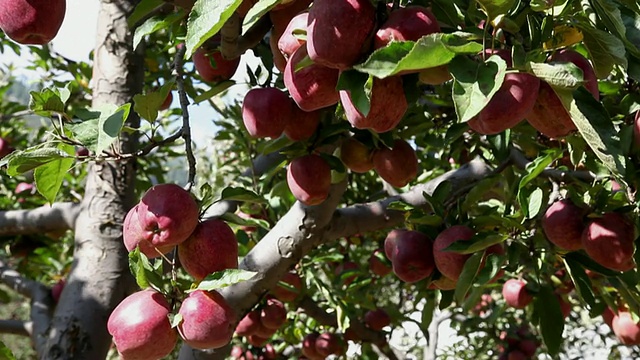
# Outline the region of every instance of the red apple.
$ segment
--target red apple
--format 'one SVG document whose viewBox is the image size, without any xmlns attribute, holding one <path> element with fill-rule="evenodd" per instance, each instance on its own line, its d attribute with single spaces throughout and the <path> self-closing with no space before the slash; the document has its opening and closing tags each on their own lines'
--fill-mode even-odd
<svg viewBox="0 0 640 360">
<path fill-rule="evenodd" d="M 585 228 L 583 220 L 583 210 L 577 206 L 569 199 L 563 199 L 552 204 L 545 213 L 542 219 L 542 227 L 548 240 L 560 248 L 571 251 L 577 250 L 582 248 L 582 234 Z"/>
<path fill-rule="evenodd" d="M 293 106 L 293 113 L 292 120 L 284 127 L 284 135 L 293 141 L 301 141 L 309 139 L 316 131 L 321 120 L 322 111 L 318 110 L 308 112 L 301 109 L 297 106 Z"/>
<path fill-rule="evenodd" d="M 326 357 L 330 355 L 340 355 L 344 350 L 344 346 L 343 341 L 338 335 L 328 332 L 319 335 L 315 342 L 316 351 L 320 355 Z"/>
<path fill-rule="evenodd" d="M 285 308 L 283 303 L 276 299 L 272 298 L 267 300 L 266 305 L 262 308 L 261 315 L 261 323 L 267 328 L 276 330 L 280 328 L 286 321 L 287 317 L 287 312 Z"/>
<path fill-rule="evenodd" d="M 304 356 L 305 356 L 311 360 L 324 359 L 324 357 L 317 352 L 316 347 L 316 341 L 320 335 L 316 333 L 307 334 L 303 339 L 301 351 Z"/>
<path fill-rule="evenodd" d="M 196 281 L 200 281 L 213 272 L 229 269 L 234 269 L 238 267 L 238 242 L 232 229 L 223 221 L 219 219 L 208 219 L 198 225 L 189 238 L 178 246 L 178 255 L 182 266 Z"/>
<path fill-rule="evenodd" d="M 461 225 L 455 225 L 444 230 L 434 239 L 433 252 L 435 264 L 438 269 L 443 275 L 452 280 L 457 281 L 470 254 L 462 254 L 444 250 L 453 243 L 460 240 L 465 241 L 471 240 L 476 233 L 469 227 Z"/>
<path fill-rule="evenodd" d="M 147 191 L 141 199 L 138 205 L 130 211 L 134 211 L 142 229 L 141 239 L 148 241 L 155 247 L 168 247 L 177 245 L 186 240 L 195 229 L 198 223 L 199 213 L 198 205 L 190 193 L 179 186 L 174 184 L 161 184 L 154 186 Z M 127 233 L 125 232 L 125 244 L 127 244 Z M 132 222 L 136 219 L 131 218 Z"/>
<path fill-rule="evenodd" d="M 379 308 L 375 310 L 371 310 L 366 313 L 364 317 L 364 321 L 367 327 L 371 328 L 372 330 L 379 331 L 385 327 L 391 325 L 391 319 L 385 310 Z"/>
<path fill-rule="evenodd" d="M 113 311 L 109 317 L 107 325 L 108 332 L 112 335 L 114 343 L 122 359 L 160 359 L 170 354 L 177 342 L 177 333 L 171 326 L 168 316 L 170 309 L 170 305 L 161 293 L 151 289 L 147 289 L 133 294 L 125 298 Z"/>
<path fill-rule="evenodd" d="M 403 282 L 413 283 L 428 277 L 433 273 L 435 266 L 433 255 L 433 246 L 431 240 L 424 234 L 418 231 L 400 230 L 392 230 L 393 234 L 389 234 L 385 242 L 385 251 L 391 257 L 393 271 Z M 389 240 L 389 246 L 386 245 Z M 389 247 L 388 253 L 386 248 Z"/>
<path fill-rule="evenodd" d="M 519 309 L 523 309 L 533 300 L 533 296 L 527 291 L 525 282 L 521 280 L 513 279 L 509 279 L 504 283 L 502 291 L 503 296 L 507 304 L 512 307 Z"/>
<path fill-rule="evenodd" d="M 427 8 L 420 6 L 408 6 L 410 7 L 400 8 L 392 11 L 386 21 L 378 30 L 375 35 L 374 42 L 374 48 L 378 49 L 385 46 L 393 40 L 398 41 L 417 41 L 422 37 L 430 34 L 440 32 L 440 28 L 434 15 Z"/>
<path fill-rule="evenodd" d="M 214 349 L 219 348 L 229 343 L 234 331 L 233 324 L 235 317 L 233 309 L 229 306 L 224 298 L 217 291 L 209 291 L 197 290 L 190 293 L 188 297 L 184 300 L 178 312 L 182 317 L 182 322 L 178 325 L 178 330 L 185 343 L 196 349 Z"/>
<path fill-rule="evenodd" d="M 302 12 L 307 10 L 312 1 L 313 0 L 295 0 L 288 7 L 275 8 L 269 12 L 269 16 L 274 27 L 274 30 L 277 30 L 281 34 L 287 26 L 295 16 Z"/>
<path fill-rule="evenodd" d="M 309 11 L 307 34 L 307 46 L 310 57 L 315 63 L 329 67 L 344 70 L 356 63 L 367 49 L 367 41 L 375 25 L 375 8 L 370 0 L 315 0 Z"/>
<path fill-rule="evenodd" d="M 0 0 L 0 28 L 11 39 L 21 44 L 28 45 L 43 45 L 49 43 L 57 34 L 62 24 L 65 17 L 66 7 L 66 0 Z"/>
<path fill-rule="evenodd" d="M 526 360 L 530 359 L 521 351 L 519 350 L 513 350 L 509 351 L 507 359 L 510 360 Z"/>
<path fill-rule="evenodd" d="M 291 56 L 286 66 L 284 76 L 284 83 L 291 96 L 301 110 L 308 111 L 313 111 L 336 104 L 340 98 L 339 92 L 336 88 L 340 71 L 317 64 L 309 64 L 297 70 L 296 68 L 307 56 L 307 47 L 301 46 Z"/>
<path fill-rule="evenodd" d="M 229 80 L 235 73 L 240 62 L 240 57 L 229 60 L 224 58 L 219 50 L 207 50 L 200 48 L 193 54 L 193 58 L 195 69 L 205 82 L 219 82 Z"/>
<path fill-rule="evenodd" d="M 242 336 L 249 336 L 254 334 L 260 325 L 260 311 L 253 310 L 248 313 L 241 319 L 236 327 L 235 331 L 237 335 Z"/>
<path fill-rule="evenodd" d="M 636 323 L 631 315 L 628 311 L 624 311 L 620 310 L 617 315 L 613 317 L 612 324 L 612 328 L 614 333 L 621 343 L 625 345 L 640 345 L 640 324 Z"/>
<path fill-rule="evenodd" d="M 589 92 L 593 95 L 596 100 L 600 99 L 598 87 L 598 80 L 594 70 L 590 62 L 584 56 L 572 49 L 562 49 L 562 50 L 555 52 L 550 59 L 553 62 L 564 63 L 571 62 L 582 70 L 583 74 L 584 85 Z"/>
<path fill-rule="evenodd" d="M 81 147 L 76 150 L 76 157 L 88 157 L 90 154 L 89 150 L 85 147 Z"/>
<path fill-rule="evenodd" d="M 617 213 L 606 213 L 602 217 L 593 219 L 591 221 L 584 230 L 582 234 L 582 244 L 587 254 L 595 261 L 601 265 L 610 269 L 618 271 L 627 271 L 635 268 L 635 263 L 633 257 L 635 249 L 634 241 L 635 239 L 635 231 L 633 223 L 626 218 L 623 214 Z"/>
<path fill-rule="evenodd" d="M 288 272 L 282 277 L 281 282 L 285 283 L 293 289 L 286 288 L 282 285 L 278 284 L 272 291 L 272 294 L 278 299 L 284 302 L 291 302 L 295 301 L 297 297 L 301 294 L 303 285 L 302 280 L 298 274 L 294 272 Z"/>
<path fill-rule="evenodd" d="M 255 335 L 252 335 L 248 336 L 247 341 L 248 339 L 249 344 L 255 347 L 259 347 L 264 345 L 269 339 L 268 338 L 264 338 L 254 334 Z M 247 355 L 245 352 L 245 359 Z"/>
<path fill-rule="evenodd" d="M 329 195 L 331 183 L 331 169 L 329 165 L 321 156 L 314 154 L 310 154 L 294 159 L 289 165 L 287 171 L 287 183 L 295 198 L 306 205 L 317 205 L 323 202 Z"/>
<path fill-rule="evenodd" d="M 167 95 L 167 96 L 161 105 L 160 104 L 159 110 L 168 110 L 173 100 L 173 96 L 171 92 L 170 91 Z"/>
<path fill-rule="evenodd" d="M 266 137 L 277 138 L 282 134 L 287 124 L 292 121 L 293 105 L 289 97 L 283 92 L 276 88 L 256 88 L 249 91 L 245 96 L 242 107 L 242 112 L 243 122 L 248 132 L 252 137 L 261 138 Z"/>
<path fill-rule="evenodd" d="M 340 157 L 347 168 L 356 173 L 364 173 L 369 171 L 374 168 L 373 159 L 373 151 L 361 142 L 352 137 L 350 137 L 343 140 L 340 149 Z"/>
<path fill-rule="evenodd" d="M 66 283 L 65 279 L 60 279 L 57 283 L 52 286 L 51 290 L 51 294 L 53 299 L 55 303 L 58 303 L 63 290 L 66 284 Z"/>
<path fill-rule="evenodd" d="M 15 191 L 14 189 L 15 194 L 24 195 L 28 194 L 26 193 L 33 194 L 34 189 L 35 189 L 33 184 L 24 182 L 21 182 L 16 185 Z"/>
<path fill-rule="evenodd" d="M 374 168 L 381 178 L 393 186 L 398 187 L 403 187 L 416 178 L 418 170 L 418 160 L 415 152 L 411 145 L 402 139 L 397 139 L 392 148 L 383 147 L 375 151 L 373 157 Z"/>
<path fill-rule="evenodd" d="M 4 158 L 6 156 L 15 150 L 10 144 L 9 140 L 8 140 L 4 138 L 0 137 L 0 159 Z"/>
<path fill-rule="evenodd" d="M 158 246 L 153 245 L 147 238 L 147 233 L 144 229 L 139 219 L 138 210 L 139 204 L 131 209 L 126 215 L 123 226 L 123 238 L 125 247 L 129 252 L 133 251 L 136 247 L 140 247 L 140 252 L 144 254 L 147 258 L 153 258 L 161 256 L 161 254 L 166 254 L 174 248 L 174 245 Z"/>
<path fill-rule="evenodd" d="M 289 59 L 294 52 L 300 47 L 306 43 L 306 41 L 297 37 L 294 33 L 301 31 L 306 32 L 307 26 L 308 12 L 303 12 L 293 17 L 283 32 L 278 41 L 278 50 L 281 52 L 285 59 Z"/>
<path fill-rule="evenodd" d="M 610 327 L 612 327 L 612 322 L 614 318 L 616 315 L 613 311 L 612 309 L 607 306 L 601 315 L 603 319 L 604 322 Z"/>
</svg>

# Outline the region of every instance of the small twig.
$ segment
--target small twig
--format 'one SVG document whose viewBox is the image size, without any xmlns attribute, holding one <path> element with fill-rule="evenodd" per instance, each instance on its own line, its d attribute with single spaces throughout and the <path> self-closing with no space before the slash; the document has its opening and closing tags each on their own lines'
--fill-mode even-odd
<svg viewBox="0 0 640 360">
<path fill-rule="evenodd" d="M 190 190 L 195 181 L 196 169 L 196 160 L 192 148 L 190 122 L 188 109 L 189 101 L 185 90 L 184 81 L 184 76 L 183 63 L 186 50 L 186 46 L 183 46 L 178 49 L 174 62 L 174 69 L 182 113 L 183 121 L 182 132 L 181 136 L 185 141 L 185 147 L 189 168 L 187 190 Z"/>
<path fill-rule="evenodd" d="M 572 180 L 578 180 L 590 182 L 607 178 L 604 176 L 599 176 L 592 172 L 579 170 L 575 171 L 564 171 L 549 167 L 548 167 L 544 170 L 543 170 L 541 175 L 548 177 L 561 182 L 568 182 Z M 526 169 L 531 163 L 519 149 L 512 147 L 510 151 L 510 158 L 517 167 L 521 169 Z"/>
</svg>

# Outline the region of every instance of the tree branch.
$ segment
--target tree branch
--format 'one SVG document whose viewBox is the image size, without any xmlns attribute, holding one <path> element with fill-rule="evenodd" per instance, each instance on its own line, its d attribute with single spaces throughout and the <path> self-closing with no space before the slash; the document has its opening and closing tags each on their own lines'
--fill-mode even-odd
<svg viewBox="0 0 640 360">
<path fill-rule="evenodd" d="M 81 205 L 76 203 L 54 203 L 53 206 L 46 205 L 35 209 L 27 210 L 16 210 L 0 211 L 0 236 L 25 234 L 44 233 L 52 231 L 73 229 L 76 220 L 81 210 Z"/>
<path fill-rule="evenodd" d="M 575 170 L 577 171 L 564 171 L 549 167 L 547 167 L 541 174 L 545 176 L 561 182 L 568 182 L 574 180 L 579 180 L 589 182 L 605 178 L 607 177 L 598 176 L 594 173 L 589 171 Z M 533 162 L 528 160 L 522 152 L 516 148 L 512 147 L 510 153 L 510 157 L 513 163 L 520 169 L 525 169 Z"/>
<path fill-rule="evenodd" d="M 271 28 L 271 22 L 269 16 L 264 16 L 259 20 L 248 30 L 244 36 L 241 35 L 242 29 L 242 20 L 238 14 L 234 13 L 225 23 L 220 30 L 221 37 L 220 50 L 224 58 L 229 59 L 233 59 L 242 55 L 245 51 L 254 47 L 261 41 Z"/>
<path fill-rule="evenodd" d="M 19 320 L 0 320 L 0 333 L 5 334 L 9 334 L 27 336 L 31 336 L 32 330 L 32 323 Z"/>
</svg>

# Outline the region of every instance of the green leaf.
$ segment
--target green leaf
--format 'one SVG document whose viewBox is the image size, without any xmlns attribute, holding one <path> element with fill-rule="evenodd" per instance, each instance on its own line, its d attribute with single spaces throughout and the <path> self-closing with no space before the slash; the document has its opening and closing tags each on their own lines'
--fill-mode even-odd
<svg viewBox="0 0 640 360">
<path fill-rule="evenodd" d="M 470 256 L 465 263 L 463 269 L 457 282 L 455 291 L 454 296 L 457 302 L 461 304 L 472 285 L 480 267 L 483 256 L 484 258 L 484 253 L 482 250 L 481 252 L 477 252 Z"/>
<path fill-rule="evenodd" d="M 454 79 L 452 90 L 452 95 L 456 112 L 459 122 L 466 122 L 478 114 L 481 110 L 485 108 L 495 93 L 499 90 L 502 85 L 507 67 L 506 62 L 497 55 L 492 55 L 485 63 L 476 62 L 466 57 L 457 57 L 450 63 L 449 68 Z"/>
<path fill-rule="evenodd" d="M 358 71 L 352 70 L 341 71 L 336 88 L 338 90 L 343 90 L 348 91 L 351 99 L 356 108 L 363 116 L 367 116 L 370 110 L 371 92 L 373 77 Z"/>
<path fill-rule="evenodd" d="M 541 209 L 543 204 L 543 196 L 544 194 L 541 188 L 536 188 L 530 195 L 527 204 L 528 209 L 527 214 L 529 219 L 532 219 L 536 217 Z"/>
<path fill-rule="evenodd" d="M 251 279 L 251 278 L 258 273 L 239 269 L 226 269 L 226 270 L 215 272 L 205 277 L 196 288 L 198 290 L 202 290 L 209 291 L 226 287 Z M 192 290 L 187 292 L 192 292 Z"/>
<path fill-rule="evenodd" d="M 611 72 L 614 66 L 617 65 L 627 68 L 628 64 L 625 54 L 625 48 L 623 42 L 613 35 L 605 31 L 597 29 L 592 26 L 579 26 L 583 34 L 583 42 L 589 53 L 594 66 L 594 70 L 598 78 L 606 78 Z"/>
<path fill-rule="evenodd" d="M 210 89 L 199 95 L 194 99 L 194 104 L 198 104 L 203 101 L 208 100 L 215 96 L 216 96 L 226 90 L 233 85 L 235 85 L 235 81 L 231 80 L 227 80 L 218 83 Z"/>
<path fill-rule="evenodd" d="M 1 341 L 0 342 L 0 360 L 16 360 L 16 359 L 14 355 L 10 349 Z"/>
<path fill-rule="evenodd" d="M 454 242 L 444 249 L 444 251 L 449 251 L 458 253 L 463 254 L 471 254 L 485 249 L 493 245 L 498 244 L 504 242 L 508 238 L 508 234 L 490 233 L 481 233 L 468 240 L 459 240 Z"/>
<path fill-rule="evenodd" d="M 583 72 L 579 67 L 572 63 L 536 63 L 530 62 L 528 67 L 535 76 L 555 87 L 570 89 L 575 89 L 583 84 Z"/>
<path fill-rule="evenodd" d="M 232 187 L 228 187 L 222 190 L 222 191 L 220 200 L 233 201 L 238 201 L 254 203 L 265 203 L 266 201 L 265 199 L 254 192 L 243 188 Z"/>
<path fill-rule="evenodd" d="M 386 47 L 375 50 L 364 63 L 353 66 L 357 70 L 379 78 L 383 78 L 397 74 L 404 71 L 415 71 L 447 64 L 458 54 L 475 54 L 482 50 L 482 45 L 474 41 L 477 36 L 467 33 L 457 32 L 452 34 L 436 33 L 427 35 L 415 42 L 411 41 L 391 41 Z"/>
<path fill-rule="evenodd" d="M 141 20 L 162 4 L 164 4 L 164 0 L 141 0 L 136 7 L 131 15 L 127 18 L 127 23 L 130 29 L 131 29 Z"/>
<path fill-rule="evenodd" d="M 243 218 L 235 214 L 231 213 L 225 213 L 219 218 L 229 223 L 243 226 L 247 226 L 260 227 L 266 230 L 270 230 L 270 225 L 268 221 L 260 219 L 250 218 Z"/>
<path fill-rule="evenodd" d="M 73 158 L 68 154 L 60 149 L 49 147 L 43 147 L 38 147 L 30 148 L 23 151 L 15 151 L 11 154 L 0 160 L 0 166 L 7 164 L 7 174 L 11 176 L 15 176 L 34 169 L 38 167 L 54 161 L 66 158 Z"/>
<path fill-rule="evenodd" d="M 174 80 L 172 80 L 167 82 L 157 91 L 150 92 L 145 94 L 138 94 L 134 96 L 134 111 L 140 115 L 143 118 L 147 120 L 151 123 L 157 119 L 159 110 L 162 105 L 169 95 L 174 84 Z"/>
<path fill-rule="evenodd" d="M 571 92 L 564 90 L 554 89 L 564 106 L 570 114 L 573 121 L 581 135 L 596 155 L 608 169 L 614 173 L 618 173 L 622 175 L 626 174 L 626 161 L 621 146 L 620 139 L 608 113 L 602 103 L 594 99 L 590 92 L 583 87 Z"/>
<path fill-rule="evenodd" d="M 514 0 L 476 0 L 480 5 L 484 11 L 491 20 L 495 19 L 497 16 L 505 14 L 511 9 L 515 2 Z"/>
<path fill-rule="evenodd" d="M 565 255 L 565 259 L 573 261 L 578 264 L 585 268 L 596 272 L 608 277 L 614 277 L 619 275 L 620 273 L 616 271 L 608 269 L 597 263 L 595 261 L 585 254 L 580 252 L 570 252 Z"/>
<path fill-rule="evenodd" d="M 500 271 L 506 259 L 506 256 L 495 254 L 497 253 L 493 253 L 488 255 L 485 259 L 485 264 L 483 268 L 479 272 L 476 278 L 476 282 L 481 285 L 485 284 L 492 280 Z"/>
<path fill-rule="evenodd" d="M 593 309 L 596 306 L 595 299 L 592 289 L 592 285 L 590 280 L 586 273 L 580 264 L 573 260 L 568 258 L 564 258 L 563 260 L 567 271 L 575 287 L 577 295 L 588 305 L 589 310 Z"/>
<path fill-rule="evenodd" d="M 613 1 L 609 0 L 594 0 L 590 2 L 593 6 L 597 15 L 603 22 L 609 31 L 616 35 L 621 39 L 624 39 L 626 34 L 626 30 L 621 16 L 621 12 Z"/>
<path fill-rule="evenodd" d="M 559 301 L 552 288 L 545 286 L 540 288 L 539 292 L 535 298 L 534 305 L 536 309 L 536 313 L 539 317 L 539 325 L 543 340 L 549 352 L 552 356 L 558 354 L 563 340 L 562 334 L 564 327 L 564 321 L 562 312 Z"/>
<path fill-rule="evenodd" d="M 435 299 L 429 297 L 425 298 L 425 303 L 422 310 L 421 317 L 420 327 L 425 334 L 428 333 L 428 329 L 433 319 L 436 303 Z"/>
<path fill-rule="evenodd" d="M 76 140 L 81 143 L 90 150 L 95 153 L 97 145 L 98 139 L 98 126 L 100 113 L 96 112 L 96 118 L 94 119 L 84 121 L 80 123 L 68 125 L 67 127 L 71 132 Z"/>
<path fill-rule="evenodd" d="M 181 314 L 177 313 L 178 314 L 169 313 L 168 315 L 170 322 L 172 328 L 177 328 L 183 320 L 183 318 Z"/>
<path fill-rule="evenodd" d="M 179 11 L 166 16 L 155 16 L 148 19 L 141 25 L 135 29 L 133 40 L 133 48 L 136 49 L 145 36 L 149 35 L 156 32 L 170 27 L 174 23 L 180 20 L 184 17 L 184 11 Z"/>
<path fill-rule="evenodd" d="M 58 89 L 46 88 L 39 92 L 34 91 L 30 92 L 30 96 L 29 109 L 36 113 L 40 114 L 44 116 L 48 116 L 51 111 L 60 113 L 64 112 L 64 103 Z"/>
<path fill-rule="evenodd" d="M 186 44 L 186 58 L 191 58 L 196 49 L 202 45 L 205 41 L 217 33 L 222 28 L 223 24 L 227 21 L 242 2 L 242 0 L 197 0 L 194 5 L 189 16 L 187 25 Z"/>
<path fill-rule="evenodd" d="M 528 173 L 524 176 L 523 176 L 519 184 L 519 189 L 523 188 L 534 179 L 540 175 L 551 163 L 557 159 L 562 156 L 562 149 L 553 148 L 555 149 L 544 150 L 543 155 L 537 158 L 528 165 L 525 170 Z"/>
<path fill-rule="evenodd" d="M 56 196 L 62 184 L 64 178 L 68 171 L 74 163 L 74 158 L 70 157 L 52 161 L 36 168 L 34 174 L 36 187 L 39 193 L 52 205 L 55 200 Z M 71 156 L 73 156 L 75 151 L 73 146 L 61 144 L 57 147 Z"/>
<path fill-rule="evenodd" d="M 244 18 L 242 26 L 242 34 L 245 35 L 250 28 L 263 16 L 265 15 L 279 3 L 282 1 L 280 0 L 260 0 L 253 5 Z"/>
<path fill-rule="evenodd" d="M 100 112 L 100 117 L 98 120 L 98 135 L 96 149 L 96 153 L 100 153 L 105 150 L 117 139 L 122 127 L 130 112 L 131 104 L 128 103 L 117 108 L 115 105 L 104 105 L 98 108 Z"/>
<path fill-rule="evenodd" d="M 148 259 L 145 255 L 140 252 L 139 248 L 137 248 L 132 251 L 128 255 L 130 271 L 136 280 L 136 282 L 141 289 L 149 288 L 149 282 L 146 276 L 145 265 L 151 268 Z"/>
</svg>

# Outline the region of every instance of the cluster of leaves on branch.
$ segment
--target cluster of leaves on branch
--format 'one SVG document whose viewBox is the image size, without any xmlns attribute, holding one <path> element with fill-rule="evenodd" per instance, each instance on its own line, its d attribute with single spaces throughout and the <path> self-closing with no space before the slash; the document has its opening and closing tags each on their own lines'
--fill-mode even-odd
<svg viewBox="0 0 640 360">
<path fill-rule="evenodd" d="M 640 289 L 636 254 L 640 145 L 640 6 L 633 0 L 550 1 L 450 0 L 384 2 L 365 0 L 203 0 L 166 3 L 160 0 L 142 0 L 128 18 L 134 48 L 145 51 L 144 91 L 127 103 L 89 107 L 91 66 L 61 58 L 47 48 L 29 48 L 38 56 L 35 64 L 49 73 L 46 88 L 32 92 L 28 109 L 14 101 L 1 102 L 0 147 L 5 211 L 80 198 L 86 163 L 138 162 L 136 189 L 141 199 L 122 222 L 131 271 L 142 289 L 122 301 L 107 324 L 122 357 L 162 358 L 172 352 L 180 336 L 186 347 L 204 350 L 232 345 L 235 359 L 344 356 L 348 344 L 358 344 L 358 358 L 436 356 L 438 325 L 448 318 L 465 341 L 441 351 L 452 358 L 528 359 L 540 354 L 572 354 L 589 346 L 575 346 L 569 329 L 606 322 L 613 332 L 594 330 L 610 348 L 612 335 L 631 354 L 640 343 Z M 70 248 L 28 235 L 7 238 L 6 257 L 17 261 L 16 245 L 25 242 L 40 247 L 38 259 L 54 258 L 44 270 L 63 274 L 71 260 Z M 192 150 L 189 105 L 210 106 L 217 112 L 215 146 L 200 153 Z M 168 184 L 167 160 L 178 158 L 188 165 L 187 190 Z M 0 28 L 14 41 L 29 43 L 24 36 L 0 9 Z M 230 79 L 236 71 L 246 71 L 250 88 L 240 103 L 229 94 L 245 86 Z M 29 137 L 23 127 L 25 114 L 44 118 L 38 133 Z M 19 261 L 11 265 L 40 281 L 52 283 L 57 276 L 42 277 Z M 119 142 L 132 135 L 141 141 L 132 152 L 120 152 Z M 258 63 L 239 68 L 239 56 L 251 50 Z M 3 37 L 0 50 L 23 50 Z M 134 112 L 144 121 L 136 129 L 127 121 Z M 56 33 L 48 27 L 39 41 L 47 43 Z M 60 69 L 74 78 L 66 83 L 54 75 Z M 239 292 L 252 301 L 226 302 Z M 408 344 L 389 343 L 393 334 L 400 334 Z M 139 310 L 145 315 L 142 322 L 130 321 Z M 408 322 L 417 325 L 417 333 L 406 332 Z M 174 96 L 181 106 L 171 108 Z"/>
</svg>

